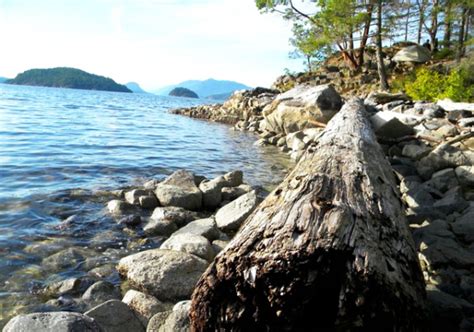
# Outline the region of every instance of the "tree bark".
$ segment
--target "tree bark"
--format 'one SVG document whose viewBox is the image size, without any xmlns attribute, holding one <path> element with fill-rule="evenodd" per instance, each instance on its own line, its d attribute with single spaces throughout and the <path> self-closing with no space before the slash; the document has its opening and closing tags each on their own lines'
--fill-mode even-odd
<svg viewBox="0 0 474 332">
<path fill-rule="evenodd" d="M 369 35 L 371 22 L 372 22 L 372 16 L 373 6 L 370 2 L 367 6 L 367 20 L 365 21 L 363 33 L 361 38 L 360 45 L 357 62 L 358 62 L 359 67 L 363 65 L 364 63 L 364 55 Z"/>
<path fill-rule="evenodd" d="M 468 9 L 465 7 L 463 7 L 462 10 L 461 20 L 459 33 L 458 40 L 458 48 L 456 57 L 457 61 L 458 62 L 459 62 L 464 54 L 465 50 L 464 44 L 465 36 L 465 28 L 467 20 Z"/>
<path fill-rule="evenodd" d="M 438 22 L 439 2 L 439 0 L 433 0 L 433 5 L 431 15 L 431 26 L 428 30 L 428 31 L 430 38 L 430 43 L 431 51 L 434 52 L 437 50 L 437 42 Z"/>
<path fill-rule="evenodd" d="M 419 11 L 419 20 L 417 38 L 417 43 L 420 44 L 421 44 L 421 40 L 422 34 L 425 18 L 425 14 L 426 0 L 417 0 L 417 4 Z"/>
<path fill-rule="evenodd" d="M 193 331 L 297 331 L 303 330 L 352 331 L 417 331 L 424 327 L 424 282 L 391 167 L 377 142 L 363 105 L 359 100 L 352 100 L 328 123 L 315 148 L 307 150 L 298 164 L 278 188 L 271 193 L 249 217 L 231 242 L 217 257 L 200 279 L 193 294 L 190 317 Z"/>
<path fill-rule="evenodd" d="M 382 51 L 382 13 L 383 7 L 382 0 L 377 0 L 377 20 L 376 24 L 377 24 L 376 47 L 376 51 L 377 67 L 380 83 L 381 88 L 384 92 L 389 89 L 389 85 L 387 79 L 383 58 Z"/>
</svg>

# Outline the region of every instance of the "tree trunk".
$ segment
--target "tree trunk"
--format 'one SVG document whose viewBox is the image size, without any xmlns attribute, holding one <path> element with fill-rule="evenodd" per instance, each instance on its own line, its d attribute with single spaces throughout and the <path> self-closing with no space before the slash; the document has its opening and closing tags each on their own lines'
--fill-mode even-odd
<svg viewBox="0 0 474 332">
<path fill-rule="evenodd" d="M 450 48 L 451 44 L 451 40 L 452 18 L 452 10 L 451 6 L 452 6 L 450 2 L 446 3 L 445 15 L 445 19 L 444 17 L 445 23 L 444 41 L 443 43 L 445 48 Z"/>
<path fill-rule="evenodd" d="M 465 50 L 464 46 L 465 34 L 465 29 L 467 17 L 468 9 L 464 7 L 462 10 L 461 21 L 459 33 L 458 41 L 458 45 L 457 56 L 456 56 L 458 63 L 461 59 L 461 58 L 464 54 Z"/>
<path fill-rule="evenodd" d="M 409 25 L 410 11 L 411 7 L 409 3 L 407 10 L 405 24 L 405 35 L 404 39 L 406 43 L 408 41 L 408 37 Z"/>
<path fill-rule="evenodd" d="M 434 52 L 437 50 L 437 42 L 438 22 L 439 1 L 440 0 L 433 0 L 433 6 L 431 16 L 431 26 L 428 30 L 430 38 L 430 43 L 431 51 Z"/>
<path fill-rule="evenodd" d="M 369 35 L 371 22 L 372 22 L 372 16 L 373 6 L 370 2 L 367 6 L 367 19 L 365 22 L 362 37 L 360 42 L 360 46 L 358 54 L 358 58 L 357 60 L 359 67 L 363 65 L 364 63 L 364 55 Z"/>
<path fill-rule="evenodd" d="M 382 11 L 383 9 L 382 0 L 377 0 L 377 25 L 376 46 L 376 50 L 377 68 L 380 81 L 381 88 L 384 92 L 389 89 L 383 58 L 382 51 Z"/>
<path fill-rule="evenodd" d="M 418 26 L 417 43 L 420 44 L 421 44 L 421 40 L 424 23 L 425 0 L 422 0 L 420 3 L 420 0 L 417 0 L 417 4 L 419 11 L 419 22 Z"/>
<path fill-rule="evenodd" d="M 200 279 L 193 294 L 190 317 L 193 331 L 298 331 L 302 330 L 353 331 L 417 331 L 424 325 L 424 283 L 414 246 L 391 168 L 376 140 L 362 102 L 353 99 L 329 122 L 316 147 L 309 148 L 295 168 L 277 189 L 273 191 L 249 217 L 224 251 L 220 253 Z"/>
</svg>

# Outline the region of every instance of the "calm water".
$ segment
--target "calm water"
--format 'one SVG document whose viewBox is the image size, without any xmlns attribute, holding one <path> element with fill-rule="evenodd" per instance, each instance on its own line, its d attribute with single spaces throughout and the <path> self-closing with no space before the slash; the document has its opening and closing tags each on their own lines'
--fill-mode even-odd
<svg viewBox="0 0 474 332">
<path fill-rule="evenodd" d="M 175 170 L 183 168 L 210 177 L 235 169 L 242 169 L 247 182 L 253 185 L 270 186 L 281 180 L 287 158 L 275 151 L 252 146 L 255 135 L 231 131 L 229 127 L 170 114 L 167 109 L 196 105 L 204 101 L 140 94 L 130 94 L 47 88 L 12 86 L 0 84 L 0 328 L 12 314 L 37 310 L 46 299 L 39 297 L 36 291 L 50 282 L 72 276 L 86 275 L 90 269 L 108 261 L 112 262 L 131 251 L 143 249 L 140 245 L 143 235 L 138 232 L 125 232 L 104 212 L 104 205 L 113 197 L 105 191 L 127 186 L 138 185 L 151 178 L 161 178 Z M 70 247 L 82 249 L 83 256 L 59 267 L 49 264 L 46 257 Z"/>
</svg>

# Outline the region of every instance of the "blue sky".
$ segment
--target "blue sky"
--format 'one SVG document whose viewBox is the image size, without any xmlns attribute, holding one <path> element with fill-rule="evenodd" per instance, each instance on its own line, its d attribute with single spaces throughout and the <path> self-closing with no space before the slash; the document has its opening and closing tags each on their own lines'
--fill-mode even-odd
<svg viewBox="0 0 474 332">
<path fill-rule="evenodd" d="M 302 69 L 302 60 L 290 60 L 287 55 L 292 49 L 288 41 L 291 34 L 291 25 L 275 14 L 260 14 L 252 0 L 0 0 L 0 76 L 13 77 L 18 73 L 31 68 L 47 68 L 61 66 L 75 67 L 94 73 L 110 77 L 121 83 L 136 81 L 143 87 L 150 90 L 189 79 L 205 79 L 210 78 L 234 80 L 253 86 L 268 86 L 286 68 L 293 70 Z"/>
</svg>

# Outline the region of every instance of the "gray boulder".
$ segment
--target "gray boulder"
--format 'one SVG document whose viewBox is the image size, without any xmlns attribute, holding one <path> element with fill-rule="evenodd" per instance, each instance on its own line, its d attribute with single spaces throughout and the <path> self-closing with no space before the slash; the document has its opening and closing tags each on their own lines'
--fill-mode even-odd
<svg viewBox="0 0 474 332">
<path fill-rule="evenodd" d="M 199 186 L 202 193 L 202 203 L 203 207 L 209 209 L 213 209 L 217 207 L 221 203 L 222 199 L 222 195 L 221 191 L 223 184 L 219 179 L 215 179 L 210 181 L 202 181 Z"/>
<path fill-rule="evenodd" d="M 313 127 L 310 121 L 315 121 L 327 123 L 339 110 L 342 106 L 342 100 L 340 96 L 331 85 L 326 85 L 314 86 L 301 84 L 290 90 L 277 96 L 271 104 L 265 107 L 263 114 L 265 118 L 266 130 L 286 134 L 304 129 L 308 127 Z"/>
<path fill-rule="evenodd" d="M 258 200 L 255 191 L 246 194 L 219 209 L 215 216 L 216 222 L 218 228 L 225 232 L 235 231 L 239 228 L 241 224 L 252 212 L 258 204 Z"/>
<path fill-rule="evenodd" d="M 201 275 L 207 267 L 208 263 L 202 259 L 190 254 L 178 251 L 158 249 L 152 249 L 125 257 L 120 260 L 117 268 L 120 274 L 126 277 L 129 281 L 131 286 L 156 297 L 163 301 L 182 300 L 190 297 L 196 283 Z"/>
<path fill-rule="evenodd" d="M 460 166 L 455 169 L 455 172 L 461 186 L 464 187 L 474 187 L 474 166 Z"/>
<path fill-rule="evenodd" d="M 150 219 L 154 220 L 167 219 L 172 221 L 178 225 L 179 228 L 185 225 L 189 222 L 193 220 L 198 219 L 198 214 L 195 212 L 186 210 L 186 209 L 179 207 L 167 206 L 169 207 L 159 207 L 155 208 L 152 215 Z"/>
<path fill-rule="evenodd" d="M 151 195 L 140 196 L 139 199 L 139 204 L 142 208 L 147 209 L 152 209 L 160 205 L 157 199 L 154 195 L 155 194 L 149 194 Z"/>
<path fill-rule="evenodd" d="M 188 224 L 182 228 L 176 231 L 172 236 L 183 234 L 189 234 L 202 236 L 206 238 L 210 241 L 218 238 L 220 234 L 215 221 L 214 218 L 208 218 L 204 219 L 201 219 L 193 221 Z"/>
<path fill-rule="evenodd" d="M 446 192 L 448 189 L 456 187 L 459 185 L 456 175 L 453 168 L 447 168 L 434 173 L 429 181 L 424 184 L 441 192 Z"/>
<path fill-rule="evenodd" d="M 460 212 L 466 208 L 470 204 L 463 198 L 462 191 L 460 187 L 454 187 L 446 192 L 444 196 L 441 200 L 436 201 L 432 206 L 447 215 L 448 215 L 456 211 Z"/>
<path fill-rule="evenodd" d="M 412 62 L 423 63 L 429 61 L 431 58 L 431 52 L 426 48 L 422 46 L 418 45 L 412 45 L 403 48 L 395 54 L 392 60 L 396 62 Z"/>
<path fill-rule="evenodd" d="M 114 215 L 122 215 L 127 213 L 133 210 L 133 205 L 123 201 L 115 199 L 107 203 L 107 208 L 110 213 Z"/>
<path fill-rule="evenodd" d="M 204 237 L 200 235 L 195 235 L 187 233 L 183 233 L 172 236 L 163 243 L 160 247 L 162 249 L 166 249 L 180 251 L 195 255 L 208 261 L 211 261 L 214 257 L 214 253 L 213 249 L 209 240 Z"/>
<path fill-rule="evenodd" d="M 152 296 L 135 290 L 128 290 L 124 297 L 122 301 L 130 307 L 134 311 L 135 315 L 139 318 L 143 325 L 143 326 L 147 326 L 150 319 L 156 314 L 171 309 L 169 304 L 164 303 Z"/>
<path fill-rule="evenodd" d="M 190 331 L 190 327 L 189 312 L 190 311 L 191 301 L 183 301 L 179 302 L 174 306 L 172 311 L 161 326 L 159 327 L 158 332 L 166 332 L 170 331 L 177 332 L 186 332 Z"/>
<path fill-rule="evenodd" d="M 90 332 L 101 332 L 103 331 L 94 319 L 79 313 L 71 312 L 63 312 L 42 312 L 23 315 L 19 315 L 10 320 L 3 329 L 3 332 L 81 332 L 85 331 Z"/>
<path fill-rule="evenodd" d="M 170 311 L 160 312 L 156 314 L 150 319 L 148 324 L 147 327 L 147 332 L 159 332 L 161 327 L 164 326 L 165 322 L 172 312 L 172 310 L 168 310 Z"/>
<path fill-rule="evenodd" d="M 92 285 L 86 290 L 82 296 L 82 300 L 89 304 L 89 307 L 94 306 L 109 300 L 113 300 L 113 299 L 117 300 L 121 299 L 121 295 L 118 289 L 112 284 L 106 281 L 98 281 Z"/>
<path fill-rule="evenodd" d="M 94 319 L 102 328 L 106 332 L 128 332 L 132 331 L 136 332 L 145 331 L 145 328 L 129 306 L 120 300 L 110 300 L 97 306 L 86 312 L 85 315 Z"/>
<path fill-rule="evenodd" d="M 139 203 L 139 197 L 142 196 L 146 196 L 150 194 L 147 191 L 139 189 L 134 189 L 125 193 L 125 199 L 129 204 L 138 205 Z"/>
<path fill-rule="evenodd" d="M 170 235 L 178 229 L 178 227 L 174 221 L 169 219 L 150 219 L 148 223 L 143 227 L 144 233 L 148 236 L 168 236 Z"/>
<path fill-rule="evenodd" d="M 251 191 L 252 191 L 252 187 L 248 185 L 244 184 L 243 184 L 236 187 L 226 187 L 222 188 L 221 192 L 222 194 L 222 201 L 232 201 L 245 194 Z"/>
<path fill-rule="evenodd" d="M 227 185 L 231 187 L 236 187 L 242 184 L 243 182 L 243 172 L 239 170 L 237 170 L 225 174 L 224 177 L 224 178 L 228 183 Z"/>
<path fill-rule="evenodd" d="M 463 239 L 468 242 L 474 242 L 474 204 L 471 203 L 470 208 L 465 211 L 463 215 L 458 218 L 451 226 L 454 233 L 459 236 Z"/>
<path fill-rule="evenodd" d="M 378 112 L 370 118 L 375 132 L 379 136 L 390 138 L 396 138 L 405 136 L 413 134 L 414 132 L 413 128 L 405 123 L 409 121 L 409 117 L 400 113 L 388 111 L 383 112 Z"/>
<path fill-rule="evenodd" d="M 175 172 L 162 182 L 158 184 L 155 190 L 155 193 L 161 205 L 166 206 L 175 206 L 190 210 L 198 210 L 202 205 L 202 193 L 196 185 L 194 179 L 194 175 L 190 172 L 184 170 L 180 170 Z"/>
<path fill-rule="evenodd" d="M 70 247 L 72 248 L 65 249 L 43 259 L 42 264 L 48 269 L 56 271 L 67 268 L 73 267 L 77 265 L 81 262 L 87 257 L 92 256 L 92 250 L 82 248 L 78 247 Z"/>
</svg>

